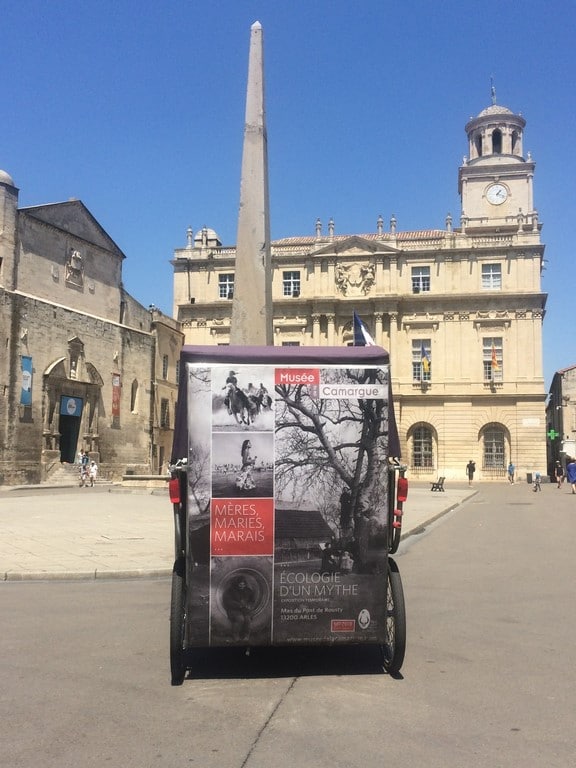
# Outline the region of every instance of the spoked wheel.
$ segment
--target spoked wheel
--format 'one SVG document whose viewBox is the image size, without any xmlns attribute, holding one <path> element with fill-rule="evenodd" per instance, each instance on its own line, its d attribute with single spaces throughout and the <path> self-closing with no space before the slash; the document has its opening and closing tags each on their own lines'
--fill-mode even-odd
<svg viewBox="0 0 576 768">
<path fill-rule="evenodd" d="M 170 651 L 171 685 L 181 685 L 184 679 L 187 667 L 185 663 L 184 652 L 185 606 L 185 586 L 184 582 L 185 564 L 184 558 L 179 558 L 174 565 L 172 576 L 170 623 Z"/>
<path fill-rule="evenodd" d="M 386 638 L 384 643 L 381 647 L 383 656 L 383 666 L 389 674 L 394 674 L 399 672 L 404 661 L 406 644 L 406 618 L 404 597 L 400 573 L 394 560 L 388 557 L 388 567 L 386 609 Z"/>
</svg>

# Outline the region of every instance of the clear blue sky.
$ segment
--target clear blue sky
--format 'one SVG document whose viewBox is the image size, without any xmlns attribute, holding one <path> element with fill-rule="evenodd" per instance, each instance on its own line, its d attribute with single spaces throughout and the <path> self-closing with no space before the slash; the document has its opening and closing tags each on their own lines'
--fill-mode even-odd
<svg viewBox="0 0 576 768">
<path fill-rule="evenodd" d="M 543 289 L 549 293 L 544 329 L 544 369 L 547 388 L 555 370 L 576 363 L 574 332 L 575 273 L 571 264 L 576 196 L 576 90 L 574 86 L 576 4 L 572 0 L 511 2 L 387 0 L 155 0 L 1 0 L 2 72 L 0 103 L 0 167 L 13 176 L 23 206 L 80 198 L 127 256 L 123 274 L 127 290 L 145 305 L 153 303 L 169 314 L 172 310 L 172 250 L 186 244 L 186 228 L 214 227 L 226 245 L 235 243 L 250 24 L 259 19 L 264 29 L 272 238 L 313 233 L 316 218 L 335 220 L 337 234 L 375 231 L 377 217 L 396 214 L 399 230 L 442 228 L 448 211 L 458 223 L 457 171 L 467 147 L 464 124 L 490 103 L 490 77 L 494 77 L 498 102 L 527 118 L 524 146 L 536 162 L 535 199 L 546 245 Z"/>
</svg>

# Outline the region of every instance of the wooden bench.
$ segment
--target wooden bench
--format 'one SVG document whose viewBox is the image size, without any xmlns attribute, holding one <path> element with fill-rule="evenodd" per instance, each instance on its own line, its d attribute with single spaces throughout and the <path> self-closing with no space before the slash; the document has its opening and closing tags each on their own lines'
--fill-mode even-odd
<svg viewBox="0 0 576 768">
<path fill-rule="evenodd" d="M 435 481 L 431 482 L 431 491 L 444 491 L 444 485 L 445 477 L 439 477 L 437 481 Z"/>
</svg>

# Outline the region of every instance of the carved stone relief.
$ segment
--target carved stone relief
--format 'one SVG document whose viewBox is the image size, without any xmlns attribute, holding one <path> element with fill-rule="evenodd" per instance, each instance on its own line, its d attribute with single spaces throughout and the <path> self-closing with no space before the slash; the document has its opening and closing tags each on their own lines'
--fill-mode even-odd
<svg viewBox="0 0 576 768">
<path fill-rule="evenodd" d="M 375 280 L 375 266 L 372 264 L 364 264 L 356 262 L 348 264 L 338 264 L 336 267 L 335 278 L 337 287 L 342 294 L 346 296 L 355 296 L 366 295 L 370 290 Z"/>
<path fill-rule="evenodd" d="M 79 251 L 71 248 L 68 255 L 65 267 L 65 278 L 66 284 L 79 288 L 83 288 L 84 282 L 84 268 L 83 257 Z"/>
</svg>

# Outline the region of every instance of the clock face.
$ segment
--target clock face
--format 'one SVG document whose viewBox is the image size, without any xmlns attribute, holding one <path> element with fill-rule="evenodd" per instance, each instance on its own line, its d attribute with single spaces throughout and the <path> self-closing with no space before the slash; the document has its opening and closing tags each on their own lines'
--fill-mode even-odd
<svg viewBox="0 0 576 768">
<path fill-rule="evenodd" d="M 489 187 L 486 193 L 486 197 L 489 202 L 494 205 L 499 205 L 505 202 L 508 196 L 508 190 L 503 184 L 497 183 Z"/>
</svg>

